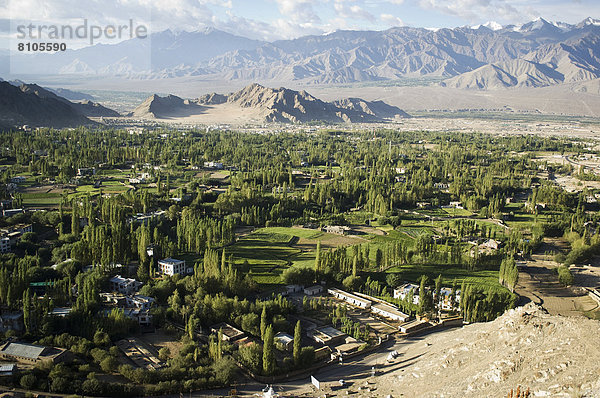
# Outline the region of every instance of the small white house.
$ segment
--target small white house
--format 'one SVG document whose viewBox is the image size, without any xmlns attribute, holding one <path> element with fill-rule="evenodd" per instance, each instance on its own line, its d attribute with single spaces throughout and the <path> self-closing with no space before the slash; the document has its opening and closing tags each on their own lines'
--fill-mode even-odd
<svg viewBox="0 0 600 398">
<path fill-rule="evenodd" d="M 129 307 L 139 309 L 143 309 L 145 310 L 150 309 L 155 300 L 151 297 L 140 295 L 135 295 L 130 297 L 126 297 L 126 301 L 127 307 Z"/>
<path fill-rule="evenodd" d="M 322 293 L 324 289 L 323 290 L 323 286 L 319 285 L 315 285 L 310 287 L 304 288 L 304 294 L 306 294 L 308 296 L 313 296 Z"/>
<path fill-rule="evenodd" d="M 413 304 L 418 304 L 419 300 L 419 285 L 411 284 L 412 283 L 407 283 L 395 289 L 394 288 L 393 296 L 395 299 L 399 299 L 403 300 L 410 294 L 411 290 L 413 294 Z"/>
<path fill-rule="evenodd" d="M 125 295 L 129 295 L 133 294 L 139 290 L 143 283 L 131 278 L 124 278 L 119 275 L 117 275 L 109 279 L 109 282 L 111 291 L 118 292 Z"/>
<path fill-rule="evenodd" d="M 293 348 L 293 342 L 294 340 L 292 336 L 288 334 L 283 332 L 278 332 L 274 337 L 275 344 L 281 349 L 291 351 Z"/>
<path fill-rule="evenodd" d="M 158 269 L 160 274 L 172 276 L 176 274 L 185 274 L 186 268 L 185 261 L 171 258 L 166 258 L 158 262 Z"/>
<path fill-rule="evenodd" d="M 303 291 L 304 290 L 304 286 L 300 285 L 286 285 L 285 287 L 287 295 L 288 294 L 299 293 Z"/>
</svg>

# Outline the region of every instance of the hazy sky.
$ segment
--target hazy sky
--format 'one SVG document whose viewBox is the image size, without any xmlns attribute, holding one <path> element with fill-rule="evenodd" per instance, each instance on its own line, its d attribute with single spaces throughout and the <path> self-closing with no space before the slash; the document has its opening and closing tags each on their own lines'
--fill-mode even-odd
<svg viewBox="0 0 600 398">
<path fill-rule="evenodd" d="M 77 23 L 86 18 L 95 23 L 119 23 L 130 19 L 149 24 L 152 31 L 159 31 L 169 28 L 175 30 L 194 30 L 206 27 L 212 27 L 248 37 L 270 40 L 284 38 L 292 38 L 308 34 L 320 34 L 340 29 L 368 29 L 381 30 L 393 26 L 438 27 L 451 27 L 480 24 L 489 21 L 495 21 L 505 25 L 523 23 L 541 16 L 548 20 L 575 23 L 589 16 L 600 19 L 600 0 L 368 0 L 111 0 L 0 0 L 0 24 L 5 35 L 10 25 L 9 17 L 14 24 L 29 20 L 48 23 Z"/>
</svg>

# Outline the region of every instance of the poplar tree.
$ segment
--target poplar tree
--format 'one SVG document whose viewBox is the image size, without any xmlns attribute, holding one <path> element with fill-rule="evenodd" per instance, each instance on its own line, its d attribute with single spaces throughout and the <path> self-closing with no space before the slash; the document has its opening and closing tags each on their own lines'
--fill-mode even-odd
<svg viewBox="0 0 600 398">
<path fill-rule="evenodd" d="M 263 370 L 264 374 L 269 375 L 273 373 L 275 368 L 275 364 L 273 348 L 274 344 L 274 337 L 272 325 L 268 325 L 265 332 L 265 336 L 263 344 Z"/>
<path fill-rule="evenodd" d="M 295 365 L 298 366 L 300 362 L 301 342 L 301 324 L 299 320 L 298 320 L 296 324 L 294 332 L 293 349 L 293 357 Z"/>
</svg>

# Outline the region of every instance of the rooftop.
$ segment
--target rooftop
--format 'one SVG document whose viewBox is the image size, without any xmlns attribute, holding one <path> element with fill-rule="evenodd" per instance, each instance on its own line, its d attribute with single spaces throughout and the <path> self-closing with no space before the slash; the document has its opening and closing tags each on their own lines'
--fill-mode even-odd
<svg viewBox="0 0 600 398">
<path fill-rule="evenodd" d="M 405 314 L 395 307 L 387 304 L 381 303 L 377 303 L 372 305 L 372 308 L 375 308 L 397 316 L 399 317 L 408 318 L 408 315 Z"/>
<path fill-rule="evenodd" d="M 19 343 L 9 343 L 0 351 L 5 354 L 18 357 L 22 357 L 31 359 L 35 359 L 39 358 L 45 349 L 46 347 L 27 344 Z"/>
<path fill-rule="evenodd" d="M 181 260 L 170 258 L 165 258 L 165 259 L 158 261 L 162 263 L 177 264 L 184 262 L 185 261 Z"/>
</svg>

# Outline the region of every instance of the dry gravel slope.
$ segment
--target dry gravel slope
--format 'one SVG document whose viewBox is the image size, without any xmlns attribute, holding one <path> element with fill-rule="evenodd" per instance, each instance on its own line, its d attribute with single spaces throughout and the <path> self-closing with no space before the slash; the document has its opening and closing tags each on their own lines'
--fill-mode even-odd
<svg viewBox="0 0 600 398">
<path fill-rule="evenodd" d="M 409 397 L 505 397 L 509 391 L 519 385 L 530 387 L 533 397 L 600 397 L 600 322 L 580 317 L 566 317 L 550 315 L 533 303 L 507 312 L 491 323 L 470 325 L 447 333 L 433 334 L 425 338 L 426 353 L 412 365 L 380 377 L 378 381 L 378 393 Z"/>
</svg>

